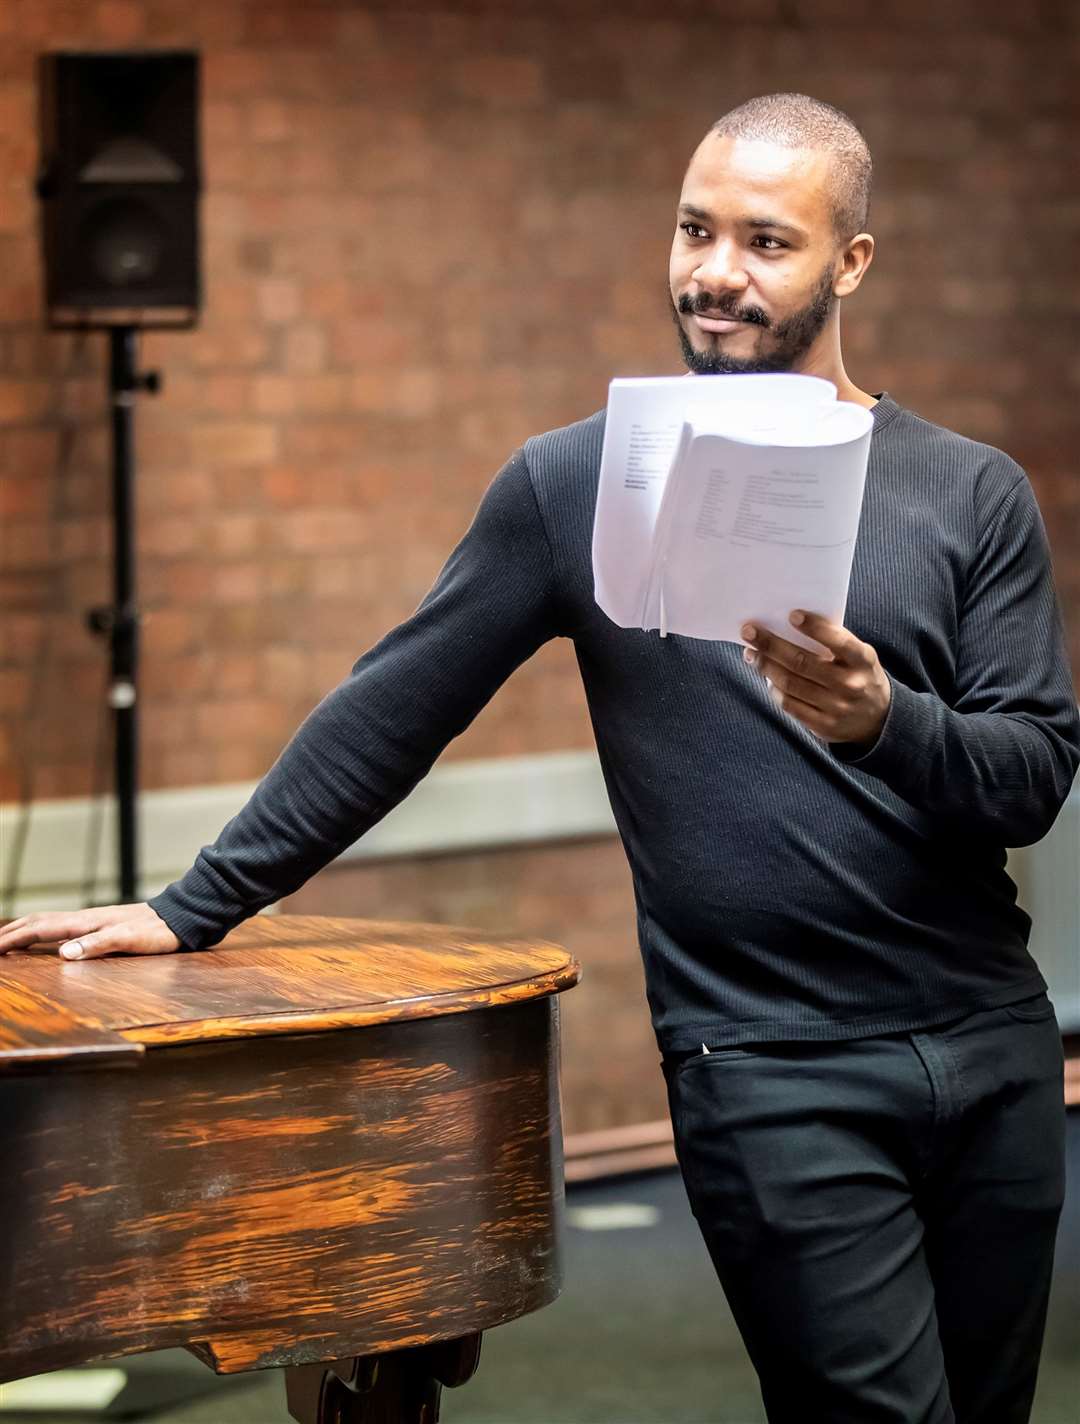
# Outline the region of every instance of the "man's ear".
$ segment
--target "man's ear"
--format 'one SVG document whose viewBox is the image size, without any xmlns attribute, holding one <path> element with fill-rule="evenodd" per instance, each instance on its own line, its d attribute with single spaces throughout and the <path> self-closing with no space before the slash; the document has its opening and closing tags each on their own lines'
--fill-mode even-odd
<svg viewBox="0 0 1080 1424">
<path fill-rule="evenodd" d="M 834 294 L 842 298 L 854 293 L 872 262 L 875 248 L 875 240 L 870 233 L 859 233 L 847 245 L 843 255 L 841 271 L 834 284 Z"/>
</svg>

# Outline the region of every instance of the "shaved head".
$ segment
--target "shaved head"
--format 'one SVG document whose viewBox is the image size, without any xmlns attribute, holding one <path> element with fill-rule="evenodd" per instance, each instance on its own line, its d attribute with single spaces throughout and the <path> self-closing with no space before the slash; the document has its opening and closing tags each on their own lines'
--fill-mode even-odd
<svg viewBox="0 0 1080 1424">
<path fill-rule="evenodd" d="M 788 148 L 800 148 L 826 153 L 829 158 L 828 200 L 836 242 L 845 243 L 867 227 L 872 181 L 872 160 L 866 141 L 854 123 L 841 111 L 827 103 L 802 94 L 784 92 L 752 98 L 718 119 L 709 132 L 718 136 L 768 142 Z"/>
</svg>

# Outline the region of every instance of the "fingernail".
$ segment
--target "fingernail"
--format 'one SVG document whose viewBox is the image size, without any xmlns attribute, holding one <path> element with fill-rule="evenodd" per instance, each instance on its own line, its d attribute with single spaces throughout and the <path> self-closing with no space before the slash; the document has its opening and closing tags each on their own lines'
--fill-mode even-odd
<svg viewBox="0 0 1080 1424">
<path fill-rule="evenodd" d="M 80 941 L 75 940 L 61 946 L 60 952 L 62 956 L 68 959 L 76 959 L 80 957 L 84 951 Z"/>
<path fill-rule="evenodd" d="M 745 648 L 743 653 L 744 661 L 752 665 L 755 661 L 755 651 L 749 648 Z"/>
<path fill-rule="evenodd" d="M 751 640 L 757 636 L 757 631 L 754 625 L 750 624 L 745 624 L 742 628 L 741 632 L 743 637 Z"/>
<path fill-rule="evenodd" d="M 790 622 L 796 626 L 800 626 L 804 621 L 804 614 L 800 611 L 794 611 L 790 617 Z"/>
</svg>

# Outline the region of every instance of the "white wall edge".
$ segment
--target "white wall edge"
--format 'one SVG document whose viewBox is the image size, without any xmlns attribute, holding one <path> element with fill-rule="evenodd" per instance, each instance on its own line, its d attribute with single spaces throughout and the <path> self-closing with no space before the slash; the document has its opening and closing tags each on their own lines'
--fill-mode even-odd
<svg viewBox="0 0 1080 1424">
<path fill-rule="evenodd" d="M 405 801 L 338 857 L 336 863 L 466 851 L 616 834 L 596 752 L 571 751 L 448 763 L 434 768 Z M 9 889 L 12 859 L 26 823 L 25 840 L 14 897 L 5 899 L 4 913 L 13 916 L 43 910 L 81 907 L 84 869 L 97 817 L 101 817 L 94 902 L 111 903 L 118 899 L 115 802 L 111 796 L 43 800 L 26 807 L 18 803 L 0 803 L 0 884 Z M 243 807 L 257 783 L 247 782 L 143 792 L 138 803 L 141 899 L 153 895 L 186 871 L 203 845 L 213 842 L 226 823 Z"/>
<path fill-rule="evenodd" d="M 1033 918 L 1029 949 L 1049 985 L 1049 995 L 1054 1004 L 1062 1031 L 1080 1032 L 1080 784 L 1078 780 L 1049 834 L 1034 845 L 1013 850 L 1009 853 L 1008 870 L 1018 887 L 1018 900 Z"/>
<path fill-rule="evenodd" d="M 336 863 L 450 853 L 613 835 L 616 830 L 595 751 L 571 751 L 448 763 L 436 767 L 402 804 L 339 857 Z M 1009 870 L 1018 885 L 1020 901 L 1034 918 L 1030 949 L 1048 982 L 1063 1030 L 1080 1030 L 1080 788 L 1075 786 L 1051 833 L 1036 845 L 1009 852 Z M 82 906 L 83 869 L 95 814 L 100 814 L 99 865 L 93 903 L 109 903 L 116 899 L 115 805 L 109 797 L 60 799 L 32 803 L 16 896 L 3 905 L 3 913 L 14 916 L 45 909 L 76 908 Z M 198 853 L 245 804 L 256 782 L 144 792 L 140 798 L 141 896 L 147 899 L 184 873 Z M 26 808 L 17 803 L 0 804 L 0 880 L 7 889 L 13 856 Z"/>
</svg>

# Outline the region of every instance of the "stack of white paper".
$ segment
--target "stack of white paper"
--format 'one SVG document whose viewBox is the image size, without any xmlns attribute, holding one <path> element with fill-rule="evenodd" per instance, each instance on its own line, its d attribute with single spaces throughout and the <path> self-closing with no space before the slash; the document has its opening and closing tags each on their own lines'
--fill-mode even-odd
<svg viewBox="0 0 1080 1424">
<path fill-rule="evenodd" d="M 789 611 L 800 606 L 842 623 L 861 506 L 873 419 L 868 408 L 838 400 L 835 385 L 817 377 L 778 373 L 613 380 L 610 389 L 593 539 L 594 594 L 601 609 L 619 625 L 743 643 L 740 626 L 749 620 L 820 652 L 820 646 L 790 626 Z"/>
</svg>

